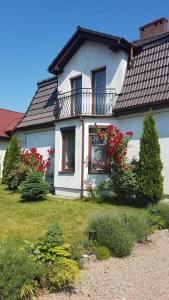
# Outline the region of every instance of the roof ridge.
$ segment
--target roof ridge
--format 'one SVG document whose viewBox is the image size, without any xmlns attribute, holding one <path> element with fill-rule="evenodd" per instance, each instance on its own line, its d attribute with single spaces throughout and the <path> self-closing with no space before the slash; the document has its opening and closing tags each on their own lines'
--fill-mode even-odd
<svg viewBox="0 0 169 300">
<path fill-rule="evenodd" d="M 0 110 L 4 110 L 10 112 L 22 114 L 23 114 L 25 113 L 16 111 L 3 108 L 0 108 Z"/>
</svg>

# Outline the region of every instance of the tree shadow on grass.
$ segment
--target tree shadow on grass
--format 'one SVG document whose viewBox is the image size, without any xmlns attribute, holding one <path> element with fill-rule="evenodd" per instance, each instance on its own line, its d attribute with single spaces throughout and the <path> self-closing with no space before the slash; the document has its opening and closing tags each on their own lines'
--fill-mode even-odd
<svg viewBox="0 0 169 300">
<path fill-rule="evenodd" d="M 140 205 L 139 201 L 135 198 L 134 197 L 131 199 L 126 199 L 115 196 L 117 195 L 106 196 L 108 195 L 103 195 L 98 199 L 93 199 L 90 197 L 84 198 L 84 201 L 87 202 L 92 202 L 102 204 L 102 203 L 105 204 L 120 206 L 127 206 L 135 208 L 145 208 L 145 206 L 144 204 Z"/>
<path fill-rule="evenodd" d="M 19 203 L 26 204 L 30 203 L 30 204 L 34 203 L 38 203 L 47 201 L 48 199 L 46 198 L 48 197 L 36 200 L 32 199 L 28 200 L 23 200 L 25 199 L 20 198 Z"/>
</svg>

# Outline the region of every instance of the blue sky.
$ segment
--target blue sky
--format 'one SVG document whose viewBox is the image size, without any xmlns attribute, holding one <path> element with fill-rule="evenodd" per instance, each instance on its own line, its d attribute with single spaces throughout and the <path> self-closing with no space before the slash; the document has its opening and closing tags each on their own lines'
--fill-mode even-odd
<svg viewBox="0 0 169 300">
<path fill-rule="evenodd" d="M 138 38 L 138 27 L 148 22 L 164 16 L 169 19 L 169 0 L 143 0 L 141 1 L 127 0 L 116 1 L 112 0 L 88 0 L 82 1 L 74 0 L 70 1 L 66 0 L 14 0 L 0 0 L 0 107 L 23 112 L 25 111 L 36 89 L 36 82 L 51 76 L 46 69 L 55 56 L 75 30 L 78 24 L 84 27 L 124 37 L 130 41 Z"/>
</svg>

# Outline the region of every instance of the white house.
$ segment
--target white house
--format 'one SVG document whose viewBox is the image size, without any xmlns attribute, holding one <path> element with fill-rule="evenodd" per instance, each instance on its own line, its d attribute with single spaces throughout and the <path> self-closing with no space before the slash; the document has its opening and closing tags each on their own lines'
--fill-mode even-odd
<svg viewBox="0 0 169 300">
<path fill-rule="evenodd" d="M 94 137 L 94 124 L 102 127 L 112 124 L 116 125 L 124 132 L 133 130 L 134 135 L 129 148 L 129 158 L 138 157 L 140 136 L 142 132 L 143 118 L 147 110 L 153 108 L 160 137 L 161 157 L 163 162 L 164 184 L 165 194 L 169 194 L 169 116 L 169 33 L 167 29 L 167 19 L 162 18 L 140 28 L 140 39 L 131 43 L 123 38 L 78 27 L 76 31 L 58 55 L 50 65 L 48 69 L 55 76 L 38 83 L 38 88 L 28 109 L 22 121 L 18 126 L 17 133 L 24 148 L 37 147 L 43 155 L 47 155 L 47 149 L 55 146 L 54 186 L 56 195 L 76 197 L 83 196 L 88 184 L 95 185 L 103 180 L 106 176 L 96 162 L 106 160 L 105 150 Z"/>
<path fill-rule="evenodd" d="M 15 130 L 16 126 L 21 120 L 23 116 L 23 114 L 18 112 L 8 110 L 0 108 L 0 179 L 2 178 L 3 166 L 4 159 L 7 147 L 8 147 L 10 140 L 12 132 Z"/>
</svg>

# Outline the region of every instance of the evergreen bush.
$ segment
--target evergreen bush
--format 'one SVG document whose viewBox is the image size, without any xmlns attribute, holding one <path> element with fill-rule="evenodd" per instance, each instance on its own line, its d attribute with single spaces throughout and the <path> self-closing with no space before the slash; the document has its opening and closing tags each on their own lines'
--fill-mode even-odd
<svg viewBox="0 0 169 300">
<path fill-rule="evenodd" d="M 5 155 L 3 166 L 3 171 L 2 182 L 5 183 L 7 182 L 8 175 L 10 174 L 10 171 L 14 169 L 16 165 L 20 162 L 20 147 L 16 136 L 14 135 L 13 135 L 10 142 Z"/>
<path fill-rule="evenodd" d="M 34 201 L 41 200 L 45 197 L 48 192 L 48 185 L 44 180 L 44 179 L 43 175 L 39 172 L 33 171 L 35 172 L 32 172 L 28 173 L 25 179 L 21 184 L 20 186 L 21 198 L 26 201 Z"/>
<path fill-rule="evenodd" d="M 158 133 L 155 125 L 155 121 L 153 117 L 152 110 L 144 118 L 143 128 L 143 132 L 140 141 L 139 165 L 138 172 L 138 199 L 140 205 L 146 205 L 152 203 L 156 203 L 163 198 L 163 177 L 161 173 L 163 167 L 160 156 L 160 147 L 158 139 Z"/>
</svg>

